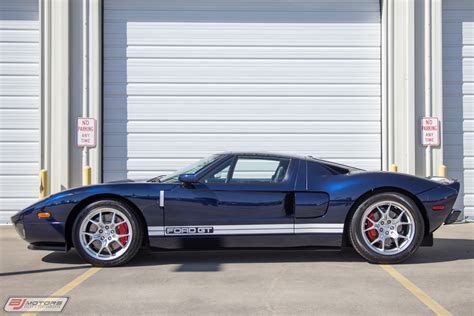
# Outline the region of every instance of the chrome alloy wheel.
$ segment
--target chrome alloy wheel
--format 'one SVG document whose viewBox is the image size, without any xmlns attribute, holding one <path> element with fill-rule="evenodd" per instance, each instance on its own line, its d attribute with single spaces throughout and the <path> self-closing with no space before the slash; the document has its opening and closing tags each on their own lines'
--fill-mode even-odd
<svg viewBox="0 0 474 316">
<path fill-rule="evenodd" d="M 79 237 L 82 248 L 91 256 L 100 260 L 112 260 L 117 258 L 124 254 L 130 246 L 133 235 L 132 227 L 128 218 L 119 210 L 112 208 L 98 208 L 89 213 L 84 219 L 81 224 L 79 232 Z"/>
<path fill-rule="evenodd" d="M 392 201 L 382 201 L 373 204 L 366 209 L 362 217 L 361 226 L 362 234 L 365 242 L 369 248 L 378 253 L 384 255 L 395 255 L 400 253 L 406 249 L 413 241 L 415 234 L 415 223 L 414 218 L 410 211 L 402 204 Z"/>
</svg>

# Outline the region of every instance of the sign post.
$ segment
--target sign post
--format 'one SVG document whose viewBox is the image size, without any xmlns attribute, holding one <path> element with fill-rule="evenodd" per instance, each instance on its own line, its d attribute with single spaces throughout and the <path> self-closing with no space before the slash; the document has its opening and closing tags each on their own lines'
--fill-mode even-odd
<svg viewBox="0 0 474 316">
<path fill-rule="evenodd" d="M 439 146 L 440 144 L 440 136 L 439 119 L 436 117 L 424 117 L 421 121 L 421 129 L 422 145 L 425 146 Z"/>
</svg>

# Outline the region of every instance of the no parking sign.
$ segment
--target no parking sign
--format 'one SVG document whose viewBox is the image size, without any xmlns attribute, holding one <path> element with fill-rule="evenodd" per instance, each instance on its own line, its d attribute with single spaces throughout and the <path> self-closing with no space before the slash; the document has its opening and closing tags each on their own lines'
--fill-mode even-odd
<svg viewBox="0 0 474 316">
<path fill-rule="evenodd" d="M 77 123 L 77 147 L 87 147 L 91 148 L 96 147 L 96 120 L 92 118 L 78 118 Z"/>
<path fill-rule="evenodd" d="M 425 146 L 440 146 L 439 119 L 436 117 L 425 117 L 423 118 L 422 119 L 421 125 L 422 139 L 422 145 Z"/>
</svg>

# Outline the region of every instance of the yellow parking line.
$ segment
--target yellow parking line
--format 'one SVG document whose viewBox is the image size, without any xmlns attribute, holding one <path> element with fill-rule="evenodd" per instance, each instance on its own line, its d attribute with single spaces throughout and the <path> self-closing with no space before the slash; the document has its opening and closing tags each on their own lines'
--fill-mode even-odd
<svg viewBox="0 0 474 316">
<path fill-rule="evenodd" d="M 58 296 L 63 296 L 75 288 L 83 282 L 88 279 L 100 270 L 103 268 L 92 267 L 61 288 L 59 289 L 49 296 L 49 298 L 60 297 Z M 23 313 L 22 316 L 31 316 L 36 315 L 36 313 Z"/>
<path fill-rule="evenodd" d="M 427 294 L 419 288 L 413 283 L 396 270 L 396 269 L 389 265 L 381 265 L 381 268 L 385 270 L 385 271 L 402 285 L 414 295 L 418 299 L 434 312 L 436 315 L 440 315 L 447 316 L 452 314 L 434 300 Z"/>
</svg>

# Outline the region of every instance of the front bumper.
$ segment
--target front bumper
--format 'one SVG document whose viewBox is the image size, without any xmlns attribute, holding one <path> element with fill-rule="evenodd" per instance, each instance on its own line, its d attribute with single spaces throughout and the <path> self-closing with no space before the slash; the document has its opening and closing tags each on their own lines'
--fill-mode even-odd
<svg viewBox="0 0 474 316">
<path fill-rule="evenodd" d="M 21 238 L 30 244 L 28 248 L 32 250 L 46 250 L 67 251 L 67 247 L 64 236 L 65 236 L 65 222 L 46 221 L 25 221 L 25 219 L 20 212 L 12 217 L 11 220 L 15 229 Z"/>
</svg>

